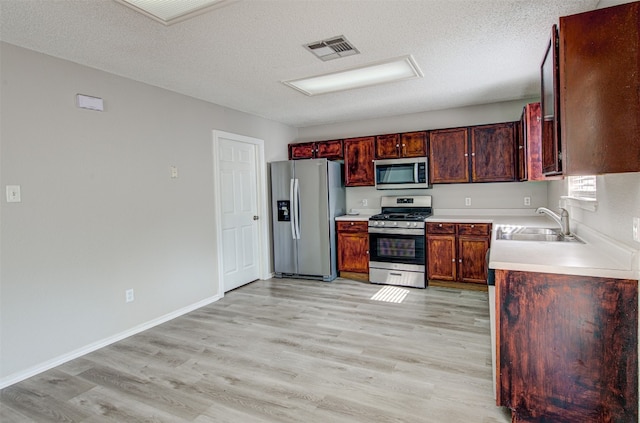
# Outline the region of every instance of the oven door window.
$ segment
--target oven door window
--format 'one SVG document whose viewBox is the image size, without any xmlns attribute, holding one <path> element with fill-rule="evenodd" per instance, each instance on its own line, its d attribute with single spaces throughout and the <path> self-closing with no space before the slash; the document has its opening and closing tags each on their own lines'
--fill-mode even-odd
<svg viewBox="0 0 640 423">
<path fill-rule="evenodd" d="M 370 233 L 370 261 L 424 265 L 425 263 L 425 239 L 424 235 L 413 235 L 379 234 Z"/>
</svg>

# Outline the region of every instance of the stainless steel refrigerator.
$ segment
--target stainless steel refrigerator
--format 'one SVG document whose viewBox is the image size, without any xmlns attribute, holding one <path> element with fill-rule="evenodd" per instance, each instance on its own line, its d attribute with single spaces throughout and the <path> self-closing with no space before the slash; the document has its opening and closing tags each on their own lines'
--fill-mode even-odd
<svg viewBox="0 0 640 423">
<path fill-rule="evenodd" d="M 345 192 L 342 180 L 341 164 L 323 159 L 303 160 L 275 162 L 270 163 L 271 173 L 271 196 L 272 200 L 274 268 L 276 277 L 296 277 L 318 279 L 332 282 L 337 276 L 337 247 L 335 217 L 345 214 Z"/>
</svg>

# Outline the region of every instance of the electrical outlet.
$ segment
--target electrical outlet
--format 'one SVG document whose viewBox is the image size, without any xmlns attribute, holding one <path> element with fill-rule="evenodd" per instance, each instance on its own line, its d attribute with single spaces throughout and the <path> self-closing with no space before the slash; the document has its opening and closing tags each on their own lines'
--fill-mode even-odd
<svg viewBox="0 0 640 423">
<path fill-rule="evenodd" d="M 7 185 L 6 188 L 6 194 L 7 202 L 21 202 L 21 198 L 20 185 Z"/>
<path fill-rule="evenodd" d="M 362 206 L 366 206 L 364 207 L 368 206 L 368 200 L 366 199 L 362 199 L 361 202 Z"/>
<path fill-rule="evenodd" d="M 170 166 L 171 178 L 178 178 L 178 168 L 175 166 Z"/>
<path fill-rule="evenodd" d="M 633 221 L 632 232 L 633 236 L 633 240 L 637 242 L 640 242 L 640 218 L 634 216 Z"/>
<path fill-rule="evenodd" d="M 465 200 L 465 206 L 471 206 L 471 197 L 466 197 Z"/>
<path fill-rule="evenodd" d="M 128 302 L 133 302 L 134 300 L 134 291 L 133 289 L 129 289 L 125 291 L 125 300 L 128 304 Z"/>
<path fill-rule="evenodd" d="M 531 204 L 531 197 L 527 196 L 525 196 L 524 199 L 524 205 L 526 206 L 530 206 Z"/>
</svg>

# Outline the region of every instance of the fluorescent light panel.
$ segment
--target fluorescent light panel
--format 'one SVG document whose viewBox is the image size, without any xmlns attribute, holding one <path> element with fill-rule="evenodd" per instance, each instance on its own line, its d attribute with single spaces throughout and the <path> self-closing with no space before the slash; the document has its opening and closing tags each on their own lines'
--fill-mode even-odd
<svg viewBox="0 0 640 423">
<path fill-rule="evenodd" d="M 168 25 L 184 20 L 237 0 L 115 0 L 163 24 Z"/>
<path fill-rule="evenodd" d="M 413 58 L 409 55 L 360 67 L 332 73 L 294 80 L 283 81 L 283 83 L 309 96 L 370 86 L 393 82 L 415 78 L 424 76 Z"/>
</svg>

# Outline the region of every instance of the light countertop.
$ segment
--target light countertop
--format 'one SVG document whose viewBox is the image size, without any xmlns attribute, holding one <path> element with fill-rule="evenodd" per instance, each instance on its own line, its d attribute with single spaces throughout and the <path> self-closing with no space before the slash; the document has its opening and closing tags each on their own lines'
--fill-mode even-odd
<svg viewBox="0 0 640 423">
<path fill-rule="evenodd" d="M 556 228 L 558 225 L 548 217 L 539 215 L 497 215 L 481 213 L 464 215 L 448 214 L 430 216 L 426 222 L 492 223 L 492 233 L 489 268 L 496 269 L 600 277 L 605 277 L 636 280 L 640 278 L 639 261 L 639 252 L 609 239 L 584 226 L 576 225 L 571 228 L 584 243 L 496 240 L 496 231 L 499 226 L 520 226 Z M 348 215 L 337 217 L 336 220 L 366 221 L 375 212 L 363 213 L 353 216 Z"/>
</svg>

